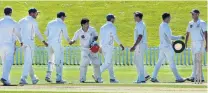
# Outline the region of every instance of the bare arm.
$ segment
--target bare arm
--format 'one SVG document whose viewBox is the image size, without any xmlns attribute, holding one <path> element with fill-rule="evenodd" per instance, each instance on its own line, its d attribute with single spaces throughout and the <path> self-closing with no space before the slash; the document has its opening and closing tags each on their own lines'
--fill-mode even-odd
<svg viewBox="0 0 208 93">
<path fill-rule="evenodd" d="M 206 51 L 208 51 L 207 46 L 207 31 L 203 32 L 204 34 L 206 43 L 204 44 L 206 44 L 205 47 Z"/>
<path fill-rule="evenodd" d="M 139 35 L 134 45 L 132 46 L 135 47 L 140 43 L 140 42 L 143 36 L 141 35 Z"/>
<path fill-rule="evenodd" d="M 186 34 L 185 43 L 187 49 L 187 44 L 189 37 L 190 32 L 187 32 Z"/>
</svg>

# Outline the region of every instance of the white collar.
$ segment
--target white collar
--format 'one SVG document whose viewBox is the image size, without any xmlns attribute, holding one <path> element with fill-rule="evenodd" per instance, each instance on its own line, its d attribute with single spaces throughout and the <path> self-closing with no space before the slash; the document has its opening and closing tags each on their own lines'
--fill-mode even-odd
<svg viewBox="0 0 208 93">
<path fill-rule="evenodd" d="M 64 21 L 60 18 L 56 18 L 57 21 L 63 22 Z"/>
<path fill-rule="evenodd" d="M 12 19 L 11 16 L 5 16 L 4 18 Z"/>
<path fill-rule="evenodd" d="M 136 20 L 137 25 L 138 24 L 143 22 L 143 20 L 142 20 L 138 22 Z"/>
<path fill-rule="evenodd" d="M 197 18 L 199 19 L 195 22 L 194 21 L 194 20 L 191 21 L 194 23 L 200 24 L 198 23 L 200 23 L 200 18 Z"/>
<path fill-rule="evenodd" d="M 86 32 L 82 29 L 82 28 L 81 26 L 80 30 L 85 33 L 89 32 L 90 27 L 88 28 Z"/>
<path fill-rule="evenodd" d="M 35 19 L 31 16 L 27 16 L 27 18 L 31 19 Z"/>
<path fill-rule="evenodd" d="M 168 23 L 163 21 L 162 23 L 165 24 L 169 25 L 168 24 Z"/>
<path fill-rule="evenodd" d="M 108 24 L 114 24 L 110 21 L 105 22 Z"/>
</svg>

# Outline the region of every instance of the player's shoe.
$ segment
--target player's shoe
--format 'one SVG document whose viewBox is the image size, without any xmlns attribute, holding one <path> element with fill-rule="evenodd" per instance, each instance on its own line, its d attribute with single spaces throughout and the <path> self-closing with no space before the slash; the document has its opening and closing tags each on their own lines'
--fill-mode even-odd
<svg viewBox="0 0 208 93">
<path fill-rule="evenodd" d="M 24 85 L 28 84 L 26 80 L 25 79 L 21 79 L 19 84 Z"/>
<path fill-rule="evenodd" d="M 34 84 L 34 85 L 38 83 L 39 81 L 39 79 L 34 79 L 36 80 L 32 80 L 32 84 Z"/>
<path fill-rule="evenodd" d="M 147 82 L 145 81 L 137 81 L 139 80 L 132 82 L 138 84 L 145 83 Z"/>
<path fill-rule="evenodd" d="M 56 81 L 56 84 L 66 84 L 68 82 L 64 80 L 59 80 L 61 81 Z"/>
<path fill-rule="evenodd" d="M 189 77 L 185 79 L 188 81 L 194 81 L 194 78 L 193 77 Z"/>
<path fill-rule="evenodd" d="M 151 78 L 151 80 L 150 81 L 154 83 L 158 83 L 159 81 L 155 78 Z"/>
<path fill-rule="evenodd" d="M 3 82 L 3 86 L 10 86 L 11 85 L 6 79 L 2 78 L 1 79 L 2 84 Z"/>
<path fill-rule="evenodd" d="M 186 81 L 186 79 L 180 79 L 176 80 L 176 83 L 181 83 Z"/>
<path fill-rule="evenodd" d="M 92 77 L 95 81 L 97 83 L 103 83 L 103 80 L 101 78 L 97 78 L 97 80 L 93 74 Z"/>
<path fill-rule="evenodd" d="M 193 82 L 194 82 L 194 78 L 190 81 Z M 200 81 L 203 82 L 205 82 L 205 80 Z"/>
<path fill-rule="evenodd" d="M 110 83 L 119 83 L 119 81 L 115 79 L 110 79 Z"/>
<path fill-rule="evenodd" d="M 52 81 L 49 77 L 45 77 L 45 81 L 49 82 L 50 84 Z"/>
<path fill-rule="evenodd" d="M 185 79 L 188 81 L 194 82 L 194 77 L 190 77 Z M 202 80 L 202 82 L 205 82 L 205 80 Z"/>
<path fill-rule="evenodd" d="M 80 79 L 80 83 L 85 83 L 85 81 L 81 80 Z"/>
<path fill-rule="evenodd" d="M 147 81 L 151 78 L 150 75 L 148 75 L 145 77 L 145 81 Z"/>
</svg>

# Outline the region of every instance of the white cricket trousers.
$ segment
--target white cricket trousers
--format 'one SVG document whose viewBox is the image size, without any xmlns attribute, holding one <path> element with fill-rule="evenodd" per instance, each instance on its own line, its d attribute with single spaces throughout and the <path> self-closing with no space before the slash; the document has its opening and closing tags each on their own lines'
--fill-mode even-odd
<svg viewBox="0 0 208 93">
<path fill-rule="evenodd" d="M 102 52 L 104 56 L 104 62 L 101 66 L 101 73 L 102 73 L 107 69 L 108 69 L 110 77 L 110 79 L 115 79 L 113 65 L 112 59 L 113 53 L 113 48 L 114 50 L 113 46 L 103 46 L 102 48 Z"/>
<path fill-rule="evenodd" d="M 144 55 L 147 48 L 147 44 L 145 43 L 141 43 L 137 45 L 134 53 L 134 63 L 136 66 L 138 76 L 137 81 L 145 81 L 145 76 L 149 76 L 148 75 L 144 67 Z"/>
<path fill-rule="evenodd" d="M 11 68 L 14 62 L 14 52 L 15 48 L 14 44 L 8 43 L 6 44 L 4 44 L 0 45 L 0 54 L 2 61 L 3 67 L 2 78 L 6 80 L 8 81 L 6 82 L 10 82 L 10 74 Z"/>
<path fill-rule="evenodd" d="M 157 63 L 154 69 L 153 75 L 152 78 L 157 78 L 157 75 L 160 68 L 162 64 L 165 60 L 166 58 L 168 60 L 169 64 L 170 67 L 176 79 L 177 80 L 182 79 L 177 70 L 176 65 L 174 61 L 174 54 L 175 54 L 173 49 L 172 46 L 173 45 L 168 45 L 170 46 L 166 46 L 159 49 L 159 58 Z"/>
<path fill-rule="evenodd" d="M 48 50 L 48 59 L 49 57 L 48 65 L 47 76 L 45 77 L 51 78 L 51 74 L 53 70 L 53 66 L 55 63 L 56 71 L 56 81 L 60 81 L 64 78 L 62 77 L 63 71 L 63 67 L 64 55 L 63 46 L 62 48 L 61 43 L 49 43 Z"/>
<path fill-rule="evenodd" d="M 96 79 L 101 79 L 100 64 L 100 62 L 98 58 L 98 54 L 97 53 L 93 53 L 88 49 L 90 48 L 81 48 L 81 57 L 80 72 L 80 81 L 86 81 L 87 68 L 90 63 L 90 60 L 92 64 L 94 69 L 94 75 Z"/>
<path fill-rule="evenodd" d="M 194 41 L 196 42 L 192 42 L 192 49 L 191 47 L 192 53 L 192 63 L 193 61 L 192 73 L 191 77 L 194 78 L 196 74 L 195 69 L 196 71 L 196 67 L 195 63 L 199 61 L 203 62 L 202 61 L 202 59 L 203 53 L 205 49 L 203 42 L 204 41 Z M 202 80 L 204 80 L 204 77 L 202 72 Z M 197 55 L 200 55 L 200 57 L 196 58 Z"/>
<path fill-rule="evenodd" d="M 24 61 L 23 72 L 21 78 L 22 79 L 27 79 L 27 76 L 30 75 L 31 79 L 32 80 L 36 80 L 37 79 L 32 66 L 33 61 L 34 51 L 35 47 L 34 42 L 29 42 L 31 43 L 23 43 L 23 46 L 22 46 L 24 53 Z"/>
</svg>

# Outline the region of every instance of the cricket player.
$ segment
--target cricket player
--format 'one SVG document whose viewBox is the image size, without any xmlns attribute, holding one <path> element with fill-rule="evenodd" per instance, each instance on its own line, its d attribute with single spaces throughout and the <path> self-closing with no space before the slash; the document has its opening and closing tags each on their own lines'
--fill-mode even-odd
<svg viewBox="0 0 208 93">
<path fill-rule="evenodd" d="M 14 61 L 14 56 L 15 46 L 14 41 L 15 41 L 17 37 L 22 45 L 21 37 L 20 34 L 18 30 L 18 25 L 11 17 L 12 13 L 12 9 L 11 7 L 7 7 L 5 8 L 4 9 L 4 14 L 5 14 L 4 18 L 0 19 L 0 54 L 3 64 L 3 69 L 1 81 L 4 84 L 2 85 L 9 86 L 11 84 L 10 81 L 9 77 L 12 65 L 13 65 Z"/>
<path fill-rule="evenodd" d="M 101 78 L 100 66 L 100 62 L 98 58 L 98 53 L 94 53 L 89 49 L 91 48 L 93 43 L 97 43 L 96 42 L 98 38 L 98 35 L 94 27 L 91 27 L 89 24 L 89 19 L 85 18 L 84 17 L 81 21 L 81 28 L 77 31 L 76 31 L 74 36 L 70 44 L 74 44 L 78 39 L 80 40 L 81 52 L 81 62 L 82 62 L 80 66 L 80 83 L 84 83 L 86 81 L 87 67 L 90 63 L 90 61 L 92 62 L 94 70 L 94 74 L 93 77 L 96 83 L 101 83 L 103 82 Z"/>
<path fill-rule="evenodd" d="M 112 59 L 114 46 L 114 39 L 119 46 L 123 49 L 121 50 L 124 50 L 124 46 L 121 43 L 117 36 L 116 29 L 116 27 L 114 25 L 115 20 L 115 16 L 113 14 L 109 14 L 106 16 L 107 22 L 107 23 L 102 26 L 100 30 L 100 43 L 101 51 L 104 56 L 104 60 L 105 60 L 101 67 L 101 73 L 105 71 L 107 69 L 108 69 L 110 76 L 110 83 L 117 83 L 120 81 L 116 80 L 116 79 L 114 75 L 114 72 Z"/>
<path fill-rule="evenodd" d="M 157 75 L 160 68 L 162 64 L 165 60 L 166 59 L 168 60 L 170 67 L 176 79 L 176 82 L 185 82 L 185 81 L 179 74 L 176 67 L 174 60 L 174 54 L 175 54 L 171 44 L 172 40 L 184 39 L 184 37 L 182 36 L 174 36 L 173 37 L 172 32 L 169 26 L 170 25 L 168 25 L 171 19 L 171 17 L 169 13 L 163 13 L 162 16 L 163 21 L 160 25 L 159 30 L 160 41 L 159 50 L 159 56 L 158 61 L 154 69 L 154 70 L 151 81 L 154 82 L 160 82 L 157 79 Z"/>
<path fill-rule="evenodd" d="M 135 42 L 133 46 L 130 50 L 132 53 L 135 49 L 134 56 L 134 62 L 136 66 L 138 75 L 138 78 L 135 83 L 145 83 L 149 78 L 150 80 L 150 78 L 149 74 L 148 76 L 146 70 L 144 68 L 144 58 L 143 60 L 145 52 L 147 48 L 147 37 L 146 26 L 142 19 L 143 17 L 143 13 L 139 12 L 135 12 L 134 14 L 134 18 L 136 22 L 136 26 L 134 32 L 134 40 Z"/>
<path fill-rule="evenodd" d="M 194 78 L 196 74 L 195 69 L 196 71 L 196 62 L 202 62 L 202 57 L 204 50 L 208 51 L 207 50 L 207 26 L 206 22 L 200 19 L 199 17 L 200 11 L 196 9 L 194 9 L 190 12 L 192 15 L 193 20 L 189 22 L 187 29 L 186 39 L 185 43 L 187 47 L 187 45 L 188 39 L 190 34 L 191 34 L 191 38 L 192 44 L 191 42 L 192 48 L 191 46 L 192 54 L 193 64 L 192 73 L 191 77 L 187 78 L 188 81 L 190 81 L 194 82 Z M 202 82 L 204 82 L 203 72 L 202 75 Z M 204 47 L 204 40 L 206 41 L 205 46 L 205 48 Z M 199 57 L 196 56 L 199 55 Z"/>
<path fill-rule="evenodd" d="M 32 84 L 36 84 L 39 81 L 35 74 L 33 69 L 32 67 L 33 57 L 35 45 L 34 39 L 35 35 L 37 35 L 39 39 L 43 42 L 45 46 L 49 46 L 48 45 L 44 40 L 44 39 L 41 34 L 39 30 L 38 25 L 36 21 L 37 20 L 35 20 L 38 15 L 39 12 L 35 8 L 31 8 L 31 10 L 30 8 L 28 12 L 29 14 L 30 15 L 24 18 L 19 21 L 19 28 L 21 35 L 23 43 L 22 47 L 24 51 L 24 63 L 23 72 L 21 77 L 20 84 L 25 85 L 23 84 L 28 84 L 26 80 L 28 75 L 30 75 L 32 82 Z"/>
<path fill-rule="evenodd" d="M 52 82 L 51 78 L 51 74 L 53 69 L 53 65 L 55 62 L 56 70 L 56 83 L 60 83 L 62 84 L 67 82 L 65 80 L 64 82 L 62 75 L 63 71 L 63 67 L 64 53 L 63 48 L 61 44 L 62 34 L 64 37 L 68 42 L 69 44 L 70 40 L 70 39 L 68 35 L 66 24 L 65 25 L 64 21 L 66 17 L 66 16 L 64 12 L 59 12 L 57 13 L 57 17 L 56 19 L 49 22 L 46 29 L 45 34 L 47 37 L 47 43 L 49 44 L 48 49 L 48 54 L 49 58 L 47 74 L 45 80 L 48 82 Z"/>
</svg>

